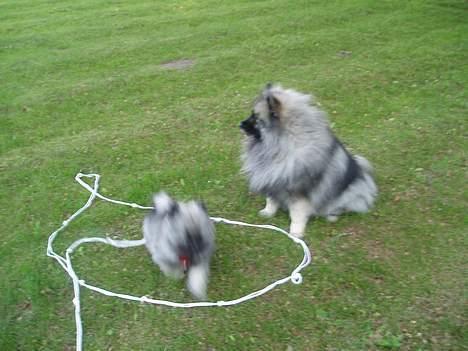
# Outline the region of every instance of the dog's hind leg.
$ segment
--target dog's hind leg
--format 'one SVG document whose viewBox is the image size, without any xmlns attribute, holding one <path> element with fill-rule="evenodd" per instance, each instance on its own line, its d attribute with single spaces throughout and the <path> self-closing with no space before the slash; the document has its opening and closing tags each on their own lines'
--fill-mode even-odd
<svg viewBox="0 0 468 351">
<path fill-rule="evenodd" d="M 309 218 L 313 212 L 312 206 L 309 200 L 305 198 L 298 198 L 294 199 L 291 199 L 289 205 L 289 211 L 291 220 L 290 229 L 290 234 L 299 238 L 303 236 Z"/>
<path fill-rule="evenodd" d="M 266 203 L 265 208 L 260 211 L 259 210 L 259 215 L 269 218 L 274 216 L 279 208 L 279 204 L 277 201 L 270 197 L 267 197 L 266 199 Z"/>
</svg>

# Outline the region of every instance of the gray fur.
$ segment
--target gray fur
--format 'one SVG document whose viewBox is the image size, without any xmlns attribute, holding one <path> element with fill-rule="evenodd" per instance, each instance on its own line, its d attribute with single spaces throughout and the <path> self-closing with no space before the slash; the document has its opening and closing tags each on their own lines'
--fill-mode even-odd
<svg viewBox="0 0 468 351">
<path fill-rule="evenodd" d="M 215 248 L 215 228 L 201 203 L 194 201 L 184 202 L 176 202 L 165 193 L 161 192 L 153 197 L 155 210 L 151 211 L 145 218 L 143 224 L 143 232 L 146 246 L 152 257 L 154 263 L 158 265 L 165 275 L 181 279 L 184 275 L 184 268 L 181 263 L 180 256 L 186 256 L 190 258 L 190 265 L 187 270 L 188 280 L 187 285 L 190 291 L 196 298 L 201 299 L 205 298 L 208 280 L 210 260 Z"/>
<path fill-rule="evenodd" d="M 332 133 L 325 113 L 312 103 L 312 96 L 278 86 L 268 85 L 254 104 L 253 115 L 256 119 L 256 138 L 247 132 L 244 144 L 244 151 L 242 157 L 243 164 L 242 171 L 248 176 L 250 191 L 267 196 L 286 209 L 291 209 L 291 202 L 305 198 L 308 202 L 306 211 L 308 216 L 313 215 L 333 218 L 345 212 L 367 212 L 373 204 L 378 191 L 372 176 L 372 167 L 366 159 L 360 156 L 352 156 Z"/>
</svg>

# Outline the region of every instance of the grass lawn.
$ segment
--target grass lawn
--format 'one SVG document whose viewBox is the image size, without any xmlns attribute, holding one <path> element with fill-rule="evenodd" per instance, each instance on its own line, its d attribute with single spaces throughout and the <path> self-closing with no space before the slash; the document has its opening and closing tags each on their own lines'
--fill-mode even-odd
<svg viewBox="0 0 468 351">
<path fill-rule="evenodd" d="M 72 350 L 76 345 L 71 282 L 57 263 L 45 255 L 48 235 L 85 202 L 89 194 L 72 180 L 77 171 L 101 173 L 103 195 L 148 205 L 151 193 L 163 188 L 180 199 L 203 198 L 212 216 L 288 227 L 288 216 L 283 213 L 268 221 L 256 215 L 264 200 L 249 193 L 240 171 L 240 120 L 249 114 L 254 97 L 268 80 L 315 95 L 329 116 L 336 133 L 352 150 L 366 156 L 374 164 L 380 195 L 374 211 L 366 215 L 349 215 L 332 224 L 320 219 L 310 221 L 305 239 L 315 254 L 315 263 L 304 271 L 303 285 L 287 284 L 257 299 L 231 308 L 176 309 L 126 302 L 82 290 L 85 350 L 466 350 L 467 191 L 466 180 L 468 5 L 464 0 L 423 0 L 405 1 L 337 0 L 204 1 L 2 0 L 0 8 L 0 350 Z M 209 293 L 210 300 L 234 299 L 290 273 L 302 256 L 301 249 L 280 234 L 217 224 L 218 249 L 214 258 Z M 88 245 L 73 255 L 77 272 L 89 282 L 117 291 L 179 301 L 191 300 L 182 283 L 165 279 L 142 247 L 118 251 L 101 245 Z M 107 235 L 119 238 L 140 238 L 143 211 L 98 202 L 57 238 L 56 249 L 60 253 L 78 237 Z M 173 63 L 184 59 L 185 68 Z"/>
</svg>

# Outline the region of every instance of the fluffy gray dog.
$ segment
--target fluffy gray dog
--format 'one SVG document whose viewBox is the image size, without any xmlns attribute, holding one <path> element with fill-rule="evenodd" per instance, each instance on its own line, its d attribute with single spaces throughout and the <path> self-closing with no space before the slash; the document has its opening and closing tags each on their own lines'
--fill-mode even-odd
<svg viewBox="0 0 468 351">
<path fill-rule="evenodd" d="M 289 211 L 291 220 L 290 233 L 299 237 L 303 236 L 309 216 L 324 216 L 330 221 L 336 221 L 339 215 L 345 212 L 367 212 L 373 205 L 378 190 L 372 176 L 372 167 L 365 158 L 351 155 L 331 131 L 325 113 L 317 107 L 311 104 L 312 97 L 293 90 L 287 90 L 278 85 L 268 84 L 256 101 L 251 115 L 239 125 L 246 135 L 242 157 L 243 165 L 242 171 L 248 176 L 251 191 L 266 196 L 266 206 L 259 214 L 269 217 L 274 215 L 280 206 Z"/>
<path fill-rule="evenodd" d="M 205 299 L 209 274 L 211 257 L 215 248 L 215 228 L 202 203 L 196 201 L 182 202 L 176 202 L 163 191 L 153 196 L 154 208 L 145 218 L 143 224 L 143 232 L 146 246 L 152 257 L 154 263 L 158 265 L 164 274 L 180 280 L 187 272 L 187 288 L 196 299 Z"/>
</svg>

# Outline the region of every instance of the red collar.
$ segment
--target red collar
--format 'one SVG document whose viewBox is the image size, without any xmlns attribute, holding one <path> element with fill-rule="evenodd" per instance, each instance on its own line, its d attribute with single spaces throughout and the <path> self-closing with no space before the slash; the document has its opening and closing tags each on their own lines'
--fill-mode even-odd
<svg viewBox="0 0 468 351">
<path fill-rule="evenodd" d="M 184 255 L 180 256 L 179 255 L 179 260 L 182 265 L 185 273 L 188 270 L 190 263 L 189 257 Z"/>
</svg>

